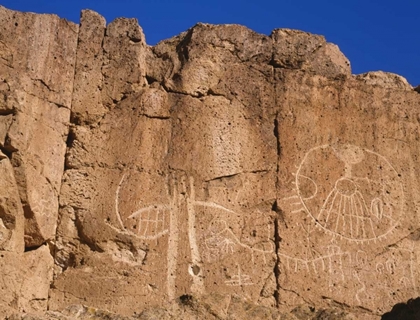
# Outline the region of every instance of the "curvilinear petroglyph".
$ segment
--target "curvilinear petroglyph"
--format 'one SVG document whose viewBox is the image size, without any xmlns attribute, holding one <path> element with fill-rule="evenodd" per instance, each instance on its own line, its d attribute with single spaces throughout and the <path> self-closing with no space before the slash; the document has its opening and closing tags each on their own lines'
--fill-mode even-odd
<svg viewBox="0 0 420 320">
<path fill-rule="evenodd" d="M 420 95 L 400 76 L 379 71 L 352 76 L 349 62 L 335 44 L 328 43 L 323 37 L 295 30 L 275 29 L 268 37 L 241 26 L 200 24 L 151 48 L 136 20 L 120 18 L 106 25 L 104 18 L 89 9 L 82 12 L 79 26 L 55 16 L 16 12 L 0 7 L 0 101 L 0 267 L 2 271 L 0 309 L 6 318 L 16 313 L 15 320 L 34 313 L 41 319 L 84 319 L 89 313 L 109 317 L 177 319 L 318 319 L 328 314 L 347 319 L 378 319 L 396 304 L 418 297 L 419 271 L 420 208 L 419 121 Z"/>
</svg>

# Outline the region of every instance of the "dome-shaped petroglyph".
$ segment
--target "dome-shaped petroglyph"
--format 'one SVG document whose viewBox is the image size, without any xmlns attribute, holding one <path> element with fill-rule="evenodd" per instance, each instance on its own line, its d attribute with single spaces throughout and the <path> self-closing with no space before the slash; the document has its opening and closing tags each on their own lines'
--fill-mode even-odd
<svg viewBox="0 0 420 320">
<path fill-rule="evenodd" d="M 296 175 L 296 183 L 298 195 L 305 210 L 325 232 L 353 241 L 364 241 L 375 240 L 386 236 L 395 228 L 400 218 L 403 202 L 403 191 L 400 177 L 394 168 L 385 157 L 375 152 L 352 145 L 336 146 L 325 145 L 311 149 L 305 156 L 298 168 Z"/>
</svg>

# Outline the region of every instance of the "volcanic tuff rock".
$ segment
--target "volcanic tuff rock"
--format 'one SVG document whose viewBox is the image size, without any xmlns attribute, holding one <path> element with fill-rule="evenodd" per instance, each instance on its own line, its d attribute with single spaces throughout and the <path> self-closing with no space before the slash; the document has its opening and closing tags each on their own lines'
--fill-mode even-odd
<svg viewBox="0 0 420 320">
<path fill-rule="evenodd" d="M 80 26 L 51 15 L 14 12 L 0 6 L 0 258 L 3 275 L 0 288 L 0 309 L 6 317 L 18 312 L 14 319 L 53 319 L 63 317 L 139 318 L 278 319 L 377 319 L 396 304 L 418 296 L 420 249 L 420 180 L 419 147 L 420 95 L 400 76 L 379 71 L 353 77 L 348 60 L 337 47 L 319 36 L 295 30 L 277 29 L 268 37 L 237 25 L 198 24 L 182 34 L 151 47 L 146 45 L 144 34 L 135 19 L 117 19 L 107 26 L 102 16 L 89 10 L 82 12 Z"/>
</svg>

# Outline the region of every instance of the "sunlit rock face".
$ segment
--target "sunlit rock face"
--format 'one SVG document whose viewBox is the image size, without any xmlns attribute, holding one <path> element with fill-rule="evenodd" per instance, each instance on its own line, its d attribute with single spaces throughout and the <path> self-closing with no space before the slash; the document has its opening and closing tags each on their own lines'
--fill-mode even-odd
<svg viewBox="0 0 420 320">
<path fill-rule="evenodd" d="M 77 319 L 94 313 L 102 316 L 142 314 L 143 319 L 195 319 L 317 319 L 334 315 L 346 319 L 378 319 L 395 305 L 418 296 L 420 172 L 418 140 L 420 96 L 403 78 L 383 71 L 352 76 L 349 62 L 337 47 L 320 36 L 289 29 L 275 29 L 270 36 L 258 34 L 242 26 L 199 24 L 177 36 L 150 48 L 136 19 L 118 19 L 107 25 L 102 16 L 89 10 L 82 12 L 80 26 L 54 16 L 16 12 L 0 7 L 0 101 L 0 269 L 7 275 L 2 279 L 0 307 L 6 315 L 32 313 L 51 320 L 55 317 Z"/>
</svg>

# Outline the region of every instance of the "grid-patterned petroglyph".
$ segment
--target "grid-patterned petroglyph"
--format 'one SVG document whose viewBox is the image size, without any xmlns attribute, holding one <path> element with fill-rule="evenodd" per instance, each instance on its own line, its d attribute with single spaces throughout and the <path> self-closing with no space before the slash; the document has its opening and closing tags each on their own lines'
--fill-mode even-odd
<svg viewBox="0 0 420 320">
<path fill-rule="evenodd" d="M 206 208 L 220 213 L 238 215 L 236 212 L 212 201 L 201 201 L 196 199 L 194 182 L 193 178 L 182 177 L 179 183 L 171 181 L 173 189 L 171 196 L 168 191 L 168 203 L 158 203 L 140 208 L 129 214 L 120 212 L 120 195 L 122 187 L 126 179 L 125 173 L 117 186 L 115 200 L 115 213 L 118 226 L 112 225 L 107 221 L 107 225 L 119 232 L 146 240 L 155 240 L 168 234 L 167 273 L 167 290 L 169 298 L 175 298 L 175 286 L 177 271 L 178 247 L 179 238 L 178 217 L 179 211 L 186 207 L 188 223 L 188 237 L 191 254 L 191 263 L 188 272 L 192 279 L 192 291 L 196 293 L 203 293 L 205 289 L 203 274 L 203 261 L 208 260 L 214 261 L 222 259 L 224 256 L 234 254 L 239 247 L 250 253 L 254 263 L 254 253 L 261 253 L 265 264 L 265 254 L 274 253 L 274 245 L 268 236 L 264 243 L 257 243 L 252 246 L 242 242 L 228 225 L 227 221 L 219 217 L 212 220 L 208 225 L 208 229 L 205 235 L 200 235 L 200 239 L 203 239 L 204 246 L 200 248 L 197 233 L 196 210 Z M 249 275 L 243 274 L 238 264 L 238 272 L 223 283 L 227 286 L 247 286 L 253 284 Z"/>
<path fill-rule="evenodd" d="M 169 229 L 167 223 L 170 210 L 173 206 L 171 203 L 167 204 L 161 204 L 151 205 L 147 207 L 141 208 L 132 213 L 124 220 L 122 216 L 119 207 L 121 186 L 125 179 L 126 175 L 123 175 L 122 179 L 121 179 L 116 191 L 115 204 L 115 212 L 119 226 L 118 231 L 126 233 L 145 240 L 151 240 L 156 239 L 168 233 Z"/>
<path fill-rule="evenodd" d="M 237 264 L 237 273 L 231 277 L 231 279 L 225 281 L 225 284 L 229 286 L 249 286 L 253 285 L 253 283 L 251 277 L 248 275 L 243 273 L 239 264 Z"/>
</svg>

